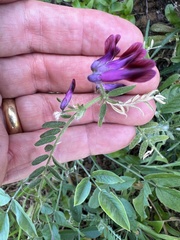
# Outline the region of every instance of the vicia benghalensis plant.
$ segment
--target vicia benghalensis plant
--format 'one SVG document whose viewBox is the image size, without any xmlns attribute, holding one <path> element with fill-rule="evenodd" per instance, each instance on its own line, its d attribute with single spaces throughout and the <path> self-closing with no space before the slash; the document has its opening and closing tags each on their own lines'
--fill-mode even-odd
<svg viewBox="0 0 180 240">
<path fill-rule="evenodd" d="M 147 103 L 152 99 L 156 100 L 163 104 L 164 102 L 164 97 L 157 93 L 157 89 L 147 94 L 141 95 L 137 95 L 128 99 L 128 100 L 124 102 L 119 99 L 118 96 L 123 95 L 133 89 L 136 83 L 149 81 L 155 74 L 153 68 L 156 64 L 152 60 L 145 58 L 146 52 L 141 43 L 135 43 L 131 46 L 119 57 L 116 56 L 120 53 L 120 49 L 116 46 L 120 39 L 120 35 L 110 35 L 105 43 L 105 55 L 94 62 L 91 67 L 93 73 L 87 77 L 89 81 L 95 84 L 97 93 L 97 96 L 89 102 L 82 104 L 81 103 L 71 106 L 69 104 L 75 89 L 75 80 L 73 79 L 69 88 L 63 100 L 58 99 L 60 102 L 60 111 L 54 113 L 56 121 L 48 122 L 43 125 L 43 128 L 48 128 L 48 131 L 42 134 L 39 141 L 34 145 L 38 146 L 46 144 L 45 151 L 50 153 L 41 156 L 34 160 L 32 164 L 35 165 L 43 161 L 47 160 L 46 166 L 44 169 L 48 169 L 48 164 L 52 161 L 57 164 L 53 156 L 56 147 L 59 143 L 62 136 L 66 131 L 67 129 L 75 119 L 80 119 L 84 114 L 88 108 L 97 103 L 100 105 L 98 125 L 101 126 L 105 117 L 107 106 L 109 106 L 118 113 L 126 116 L 129 108 L 134 107 L 142 111 L 137 105 L 137 104 L 142 102 Z M 123 80 L 129 81 L 131 84 L 127 86 Z M 53 142 L 53 145 L 48 143 Z"/>
<path fill-rule="evenodd" d="M 79 105 L 71 107 L 69 110 L 64 111 L 70 101 L 75 88 L 75 80 L 73 80 L 69 89 L 61 103 L 60 108 L 62 112 L 55 113 L 56 120 L 59 120 L 60 116 L 62 117 L 66 114 L 72 112 L 76 113 L 73 115 L 76 119 L 82 117 L 87 108 L 88 108 L 95 103 L 99 102 L 101 106 L 100 117 L 99 125 L 101 125 L 105 115 L 106 111 L 106 106 L 109 105 L 117 112 L 121 114 L 126 115 L 129 108 L 132 107 L 137 107 L 137 103 L 144 102 L 148 103 L 152 98 L 164 104 L 164 98 L 160 95 L 154 95 L 158 92 L 156 90 L 142 96 L 136 95 L 138 96 L 133 97 L 126 102 L 122 102 L 116 99 L 115 98 L 128 92 L 134 88 L 136 83 L 140 83 L 148 81 L 154 77 L 156 73 L 153 69 L 155 66 L 155 61 L 146 58 L 147 52 L 143 47 L 143 44 L 139 42 L 133 44 L 119 57 L 116 56 L 120 53 L 120 48 L 116 46 L 121 37 L 117 34 L 118 35 L 110 35 L 105 42 L 105 52 L 104 56 L 93 62 L 91 66 L 92 74 L 87 77 L 89 81 L 95 84 L 97 92 L 100 93 L 98 97 L 90 102 L 84 105 Z M 127 81 L 131 83 L 126 86 Z M 142 110 L 139 108 L 140 112 Z"/>
</svg>

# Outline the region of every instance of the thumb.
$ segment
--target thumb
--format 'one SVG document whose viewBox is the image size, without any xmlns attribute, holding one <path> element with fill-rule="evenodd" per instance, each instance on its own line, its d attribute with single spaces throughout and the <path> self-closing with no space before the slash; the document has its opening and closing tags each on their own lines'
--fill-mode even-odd
<svg viewBox="0 0 180 240">
<path fill-rule="evenodd" d="M 8 163 L 8 150 L 9 140 L 7 132 L 5 128 L 3 118 L 2 109 L 0 108 L 0 154 L 0 167 L 1 171 L 0 176 L 0 185 L 2 185 L 6 172 Z M 1 107 L 2 102 L 2 98 L 0 94 L 0 107 Z"/>
</svg>

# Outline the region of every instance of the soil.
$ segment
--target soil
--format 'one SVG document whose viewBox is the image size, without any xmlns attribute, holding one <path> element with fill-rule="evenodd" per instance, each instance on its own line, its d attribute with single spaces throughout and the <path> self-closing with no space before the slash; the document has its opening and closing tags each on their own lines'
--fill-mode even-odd
<svg viewBox="0 0 180 240">
<path fill-rule="evenodd" d="M 153 25 L 151 24 L 159 22 L 163 23 L 167 23 L 167 20 L 165 16 L 165 8 L 167 4 L 172 4 L 177 7 L 180 8 L 180 5 L 178 6 L 177 2 L 173 0 L 134 0 L 134 7 L 133 12 L 136 19 L 136 24 L 141 30 L 144 34 L 147 24 L 148 20 L 150 20 L 150 25 Z"/>
</svg>

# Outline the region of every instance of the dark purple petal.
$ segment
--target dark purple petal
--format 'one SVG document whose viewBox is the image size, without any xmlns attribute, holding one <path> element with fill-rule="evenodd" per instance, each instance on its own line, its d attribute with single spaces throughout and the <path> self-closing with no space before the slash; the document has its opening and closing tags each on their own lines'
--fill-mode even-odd
<svg viewBox="0 0 180 240">
<path fill-rule="evenodd" d="M 143 59 L 139 60 L 132 62 L 128 65 L 128 69 L 137 68 L 150 69 L 154 67 L 155 66 L 155 62 L 153 60 L 149 59 Z"/>
<path fill-rule="evenodd" d="M 97 69 L 103 65 L 111 60 L 113 60 L 116 55 L 120 52 L 120 50 L 116 45 L 120 39 L 121 38 L 120 35 L 111 35 L 106 39 L 105 44 L 105 55 L 98 59 L 99 60 L 94 61 L 92 65 L 91 66 L 91 70 L 93 71 L 97 71 Z"/>
<path fill-rule="evenodd" d="M 118 33 L 117 35 L 111 35 L 106 39 L 105 44 L 105 54 L 109 53 L 111 54 L 111 58 L 114 58 L 120 51 L 120 49 L 116 46 L 119 41 L 121 37 Z"/>
<path fill-rule="evenodd" d="M 113 82 L 123 80 L 127 80 L 135 82 L 144 82 L 149 80 L 153 77 L 154 77 L 156 73 L 154 70 L 150 69 L 137 68 L 133 68 L 131 69 L 127 69 L 115 70 L 111 70 L 102 74 L 101 77 L 101 81 L 104 82 Z"/>
<path fill-rule="evenodd" d="M 60 108 L 62 111 L 66 108 L 70 101 L 72 97 L 75 87 L 76 83 L 75 85 L 75 79 L 73 79 L 69 88 L 65 96 L 60 105 Z"/>
</svg>

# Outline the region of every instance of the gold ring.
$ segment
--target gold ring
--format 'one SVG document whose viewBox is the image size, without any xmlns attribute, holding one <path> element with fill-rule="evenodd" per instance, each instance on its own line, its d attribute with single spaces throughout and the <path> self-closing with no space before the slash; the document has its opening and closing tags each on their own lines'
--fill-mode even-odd
<svg viewBox="0 0 180 240">
<path fill-rule="evenodd" d="M 20 119 L 19 119 L 14 99 L 3 99 L 2 105 L 2 109 L 4 114 L 5 121 L 8 133 L 11 134 L 21 133 L 22 131 L 21 122 L 20 124 Z"/>
</svg>

